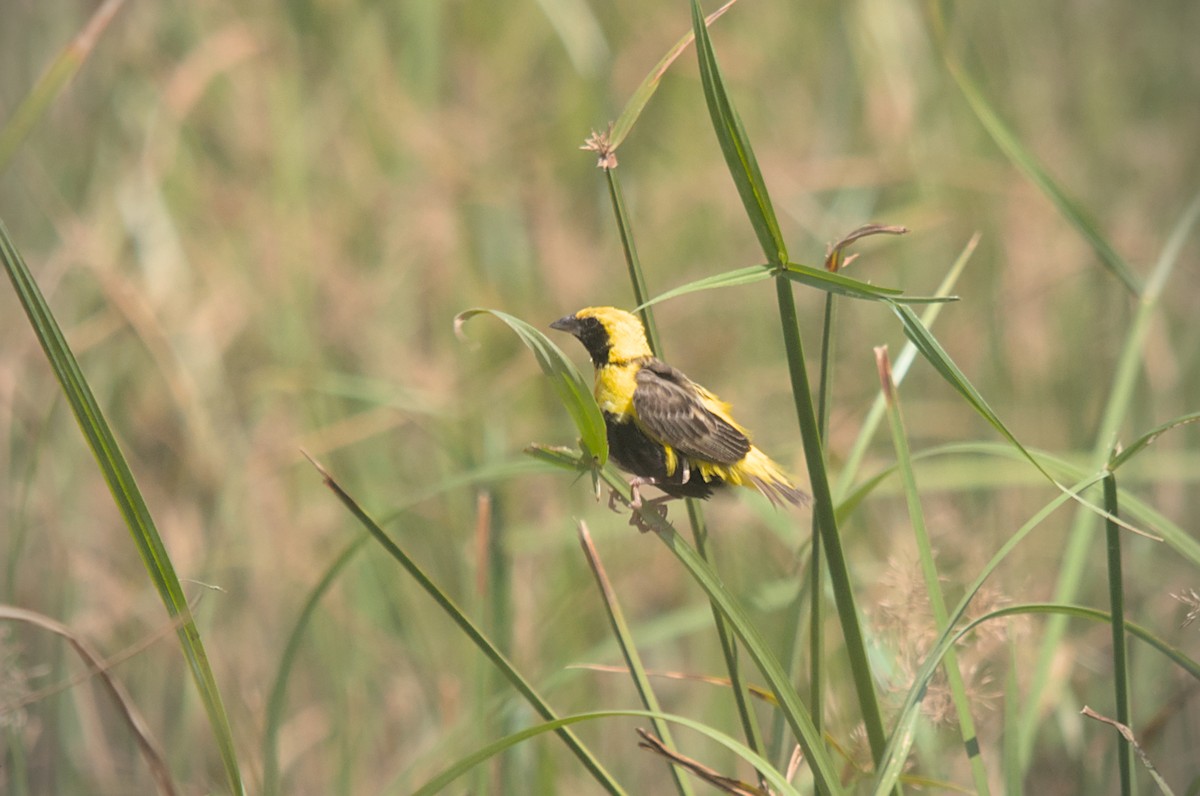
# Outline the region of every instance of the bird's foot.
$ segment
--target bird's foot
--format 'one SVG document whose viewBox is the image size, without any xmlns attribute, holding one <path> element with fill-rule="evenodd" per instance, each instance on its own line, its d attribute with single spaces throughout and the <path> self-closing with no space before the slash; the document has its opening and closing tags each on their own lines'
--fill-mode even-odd
<svg viewBox="0 0 1200 796">
<path fill-rule="evenodd" d="M 611 491 L 608 504 L 610 510 L 619 513 L 622 509 L 622 505 L 631 509 L 630 525 L 636 527 L 643 533 L 655 529 L 644 519 L 643 512 L 650 511 L 665 521 L 667 510 L 665 503 L 673 498 L 668 495 L 643 501 L 640 490 L 641 485 L 656 485 L 657 479 L 647 477 L 634 477 L 629 483 L 631 496 L 628 500 L 615 490 Z"/>
</svg>

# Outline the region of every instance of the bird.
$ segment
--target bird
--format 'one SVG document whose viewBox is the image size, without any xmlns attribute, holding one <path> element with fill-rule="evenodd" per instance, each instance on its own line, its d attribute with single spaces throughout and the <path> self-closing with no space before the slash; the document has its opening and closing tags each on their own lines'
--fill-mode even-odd
<svg viewBox="0 0 1200 796">
<path fill-rule="evenodd" d="M 752 443 L 749 432 L 732 417 L 730 405 L 677 369 L 654 356 L 638 316 L 612 306 L 587 307 L 551 323 L 549 328 L 573 334 L 587 350 L 595 369 L 594 394 L 605 421 L 610 454 L 620 468 L 632 474 L 630 506 L 637 508 L 642 505 L 639 486 L 652 484 L 667 495 L 650 503 L 676 498 L 707 498 L 726 484 L 756 489 L 777 507 L 786 502 L 797 506 L 806 504 L 809 496 L 795 486 L 783 468 Z"/>
</svg>

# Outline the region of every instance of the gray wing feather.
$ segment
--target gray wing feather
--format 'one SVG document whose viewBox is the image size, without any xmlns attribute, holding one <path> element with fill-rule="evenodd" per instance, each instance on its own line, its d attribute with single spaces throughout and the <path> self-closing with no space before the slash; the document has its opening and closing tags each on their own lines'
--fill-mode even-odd
<svg viewBox="0 0 1200 796">
<path fill-rule="evenodd" d="M 640 425 L 652 436 L 688 457 L 702 459 L 721 464 L 733 464 L 743 459 L 750 449 L 750 442 L 742 432 L 703 406 L 692 382 L 681 372 L 658 360 L 650 360 L 639 370 L 633 401 Z"/>
</svg>

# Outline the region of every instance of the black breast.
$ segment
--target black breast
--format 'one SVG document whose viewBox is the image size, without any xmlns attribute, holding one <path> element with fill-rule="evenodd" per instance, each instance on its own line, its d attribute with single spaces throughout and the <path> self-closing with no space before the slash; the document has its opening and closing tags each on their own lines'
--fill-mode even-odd
<svg viewBox="0 0 1200 796">
<path fill-rule="evenodd" d="M 620 423 L 613 414 L 605 413 L 605 418 L 610 454 L 619 467 L 637 476 L 655 479 L 657 487 L 673 497 L 686 497 L 705 498 L 711 495 L 714 488 L 724 483 L 719 477 L 705 482 L 696 468 L 690 468 L 690 476 L 686 483 L 682 483 L 683 469 L 677 466 L 676 472 L 668 477 L 666 470 L 666 455 L 662 446 L 644 434 L 632 420 Z"/>
</svg>

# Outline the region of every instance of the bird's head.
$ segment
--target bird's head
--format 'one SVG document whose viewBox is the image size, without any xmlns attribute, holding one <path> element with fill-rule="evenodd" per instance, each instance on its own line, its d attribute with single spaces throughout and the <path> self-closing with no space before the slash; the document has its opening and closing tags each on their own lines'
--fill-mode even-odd
<svg viewBox="0 0 1200 796">
<path fill-rule="evenodd" d="M 595 366 L 600 367 L 607 364 L 624 362 L 652 355 L 641 321 L 634 314 L 612 307 L 588 307 L 549 324 L 551 328 L 571 333 L 585 346 Z"/>
</svg>

